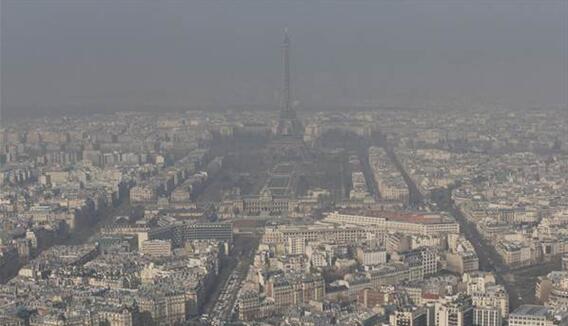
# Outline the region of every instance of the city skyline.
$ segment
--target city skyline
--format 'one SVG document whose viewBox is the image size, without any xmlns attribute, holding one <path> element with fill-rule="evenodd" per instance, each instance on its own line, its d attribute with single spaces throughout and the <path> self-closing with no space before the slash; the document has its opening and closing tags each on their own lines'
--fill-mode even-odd
<svg viewBox="0 0 568 326">
<path fill-rule="evenodd" d="M 568 1 L 459 1 L 338 1 L 300 1 L 0 0 L 0 326 L 503 326 L 568 326 L 568 68 Z"/>
</svg>

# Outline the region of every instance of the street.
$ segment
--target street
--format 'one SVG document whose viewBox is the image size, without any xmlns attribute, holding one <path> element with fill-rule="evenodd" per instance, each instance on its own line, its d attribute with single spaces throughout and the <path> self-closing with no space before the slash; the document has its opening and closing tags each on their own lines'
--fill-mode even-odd
<svg viewBox="0 0 568 326">
<path fill-rule="evenodd" d="M 511 270 L 508 266 L 504 264 L 496 250 L 490 243 L 484 240 L 473 223 L 469 222 L 451 199 L 451 193 L 452 187 L 448 189 L 442 189 L 434 193 L 432 200 L 436 205 L 435 209 L 448 212 L 455 217 L 460 226 L 460 231 L 472 244 L 479 258 L 479 269 L 483 271 L 493 272 L 498 283 L 503 285 L 507 291 L 510 299 L 509 304 L 511 311 L 522 304 L 534 303 L 534 291 L 536 279 L 539 275 L 544 275 L 553 270 L 558 270 L 560 263 L 557 261 Z M 414 198 L 414 204 L 421 203 L 422 199 L 417 190 L 416 186 L 401 165 L 392 149 L 386 149 L 390 154 L 392 159 L 396 163 L 404 177 L 411 191 L 411 198 Z"/>
<path fill-rule="evenodd" d="M 220 325 L 232 319 L 239 289 L 248 272 L 249 267 L 253 260 L 255 251 L 258 245 L 259 237 L 254 234 L 236 234 L 233 248 L 229 258 L 232 263 L 225 267 L 226 273 L 221 273 L 217 287 L 212 291 L 214 294 L 210 299 L 204 310 L 208 313 L 207 322 L 213 325 Z"/>
</svg>

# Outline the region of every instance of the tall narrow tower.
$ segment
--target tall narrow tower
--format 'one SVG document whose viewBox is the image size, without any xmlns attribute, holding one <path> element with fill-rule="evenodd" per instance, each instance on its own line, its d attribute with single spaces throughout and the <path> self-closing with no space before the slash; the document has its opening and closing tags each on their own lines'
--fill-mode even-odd
<svg viewBox="0 0 568 326">
<path fill-rule="evenodd" d="M 282 111 L 288 112 L 292 110 L 291 103 L 291 97 L 290 74 L 290 40 L 287 28 L 284 31 L 284 39 L 282 47 L 282 55 L 284 70 L 284 78 L 283 101 L 283 106 Z"/>
<path fill-rule="evenodd" d="M 292 105 L 291 75 L 290 68 L 290 39 L 287 28 L 284 31 L 284 40 L 282 46 L 282 54 L 284 81 L 279 119 L 275 133 L 280 136 L 302 136 L 303 133 L 301 124 L 296 115 L 296 113 Z"/>
</svg>

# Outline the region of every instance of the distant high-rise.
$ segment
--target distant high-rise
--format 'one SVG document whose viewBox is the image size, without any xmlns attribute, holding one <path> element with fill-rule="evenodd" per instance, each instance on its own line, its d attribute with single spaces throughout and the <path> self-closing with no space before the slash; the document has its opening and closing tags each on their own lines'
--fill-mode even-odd
<svg viewBox="0 0 568 326">
<path fill-rule="evenodd" d="M 284 33 L 284 40 L 282 46 L 282 53 L 284 82 L 282 94 L 282 101 L 279 118 L 274 133 L 279 136 L 294 136 L 298 137 L 302 136 L 303 132 L 301 123 L 298 119 L 292 104 L 291 76 L 290 67 L 290 39 L 287 28 Z"/>
</svg>

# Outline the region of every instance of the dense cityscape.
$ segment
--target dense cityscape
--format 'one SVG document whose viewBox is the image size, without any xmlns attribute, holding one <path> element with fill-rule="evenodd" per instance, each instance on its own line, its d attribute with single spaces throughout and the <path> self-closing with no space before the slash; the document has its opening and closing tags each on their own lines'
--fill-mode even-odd
<svg viewBox="0 0 568 326">
<path fill-rule="evenodd" d="M 386 326 L 568 326 L 568 110 L 564 107 L 520 109 L 478 105 L 469 109 L 355 106 L 322 110 L 299 105 L 293 91 L 291 38 L 286 28 L 281 46 L 282 87 L 278 110 L 236 107 L 232 108 L 168 110 L 124 110 L 60 114 L 0 116 L 0 326 L 126 326 L 247 325 L 312 326 L 339 325 Z"/>
<path fill-rule="evenodd" d="M 568 151 L 567 111 L 527 111 L 523 113 L 491 110 L 470 112 L 385 110 L 338 112 L 304 112 L 299 119 L 291 106 L 279 112 L 190 112 L 166 114 L 130 113 L 21 120 L 2 129 L 1 227 L 0 270 L 3 284 L 0 291 L 2 325 L 114 325 L 249 324 L 260 321 L 277 325 L 499 325 L 507 320 L 510 325 L 559 325 L 568 307 Z"/>
</svg>

